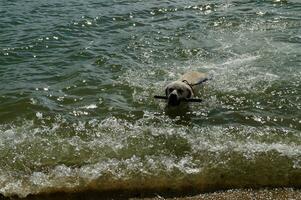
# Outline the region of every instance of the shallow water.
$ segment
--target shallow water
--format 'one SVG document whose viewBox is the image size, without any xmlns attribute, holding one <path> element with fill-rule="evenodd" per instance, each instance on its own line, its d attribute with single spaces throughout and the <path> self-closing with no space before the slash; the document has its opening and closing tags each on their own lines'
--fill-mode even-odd
<svg viewBox="0 0 301 200">
<path fill-rule="evenodd" d="M 301 181 L 301 58 L 301 4 L 298 0 L 240 1 L 126 1 L 57 1 L 21 2 L 13 1 L 0 3 L 0 156 L 0 193 L 6 196 L 18 195 L 23 198 L 27 195 L 60 191 L 80 191 L 85 190 L 108 191 L 114 190 L 157 191 L 171 190 L 180 191 L 186 188 L 199 191 L 209 191 L 226 188 L 280 186 L 301 187 Z M 164 85 L 189 70 L 205 71 L 212 79 L 201 88 L 200 97 L 205 101 L 174 109 L 166 108 L 164 101 L 152 99 L 154 95 L 163 94 Z"/>
</svg>

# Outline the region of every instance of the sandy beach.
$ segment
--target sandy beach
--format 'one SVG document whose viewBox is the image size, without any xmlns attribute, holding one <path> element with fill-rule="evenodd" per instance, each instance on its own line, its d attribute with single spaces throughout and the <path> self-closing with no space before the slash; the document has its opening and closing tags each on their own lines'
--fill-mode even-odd
<svg viewBox="0 0 301 200">
<path fill-rule="evenodd" d="M 166 197 L 165 195 L 150 195 L 153 197 L 139 197 L 138 198 L 139 194 L 133 194 L 121 195 L 121 197 L 118 193 L 112 194 L 114 193 L 107 194 L 95 192 L 94 191 L 75 193 L 54 193 L 50 194 L 30 195 L 25 198 L 11 197 L 6 197 L 0 196 L 0 200 L 12 199 L 19 200 L 23 199 L 24 200 L 62 200 L 85 200 L 108 199 L 118 199 L 141 200 L 164 200 L 162 199 L 171 200 L 301 200 L 301 189 L 285 188 L 276 188 L 274 189 L 236 189 L 223 191 L 219 191 L 208 193 L 204 193 L 192 196 L 188 195 L 183 196 L 179 195 L 178 196 L 166 195 L 170 197 Z"/>
<path fill-rule="evenodd" d="M 217 192 L 200 194 L 195 196 L 189 197 L 184 197 L 168 198 L 166 199 L 180 200 L 297 200 L 301 199 L 301 192 L 298 188 L 298 190 L 289 188 L 279 188 L 275 189 L 265 189 L 255 190 L 251 189 L 241 190 L 230 190 Z M 159 196 L 155 198 L 151 198 L 148 200 L 154 200 L 165 199 L 165 198 Z"/>
</svg>

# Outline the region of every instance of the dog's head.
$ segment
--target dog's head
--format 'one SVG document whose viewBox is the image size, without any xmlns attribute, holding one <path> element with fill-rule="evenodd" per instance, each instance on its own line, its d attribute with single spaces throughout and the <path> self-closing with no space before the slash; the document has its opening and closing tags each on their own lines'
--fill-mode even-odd
<svg viewBox="0 0 301 200">
<path fill-rule="evenodd" d="M 182 100 L 187 98 L 191 98 L 193 96 L 193 92 L 190 86 L 187 84 L 183 82 L 179 81 L 174 81 L 166 86 L 165 91 L 166 95 L 168 98 L 168 104 L 172 106 L 174 106 L 179 105 Z"/>
</svg>

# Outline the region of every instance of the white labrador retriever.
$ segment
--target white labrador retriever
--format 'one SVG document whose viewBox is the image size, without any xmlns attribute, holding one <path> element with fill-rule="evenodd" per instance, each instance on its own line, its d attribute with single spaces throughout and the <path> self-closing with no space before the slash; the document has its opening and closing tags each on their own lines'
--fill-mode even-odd
<svg viewBox="0 0 301 200">
<path fill-rule="evenodd" d="M 168 84 L 165 88 L 165 97 L 159 96 L 155 96 L 155 98 L 159 98 L 166 99 L 168 100 L 168 104 L 172 106 L 176 106 L 180 104 L 181 101 L 195 102 L 199 102 L 202 100 L 200 99 L 194 99 L 193 97 L 197 96 L 201 84 L 206 81 L 208 80 L 208 78 L 207 74 L 194 71 L 190 71 L 192 72 L 188 72 L 181 76 L 181 78 L 175 81 Z"/>
</svg>

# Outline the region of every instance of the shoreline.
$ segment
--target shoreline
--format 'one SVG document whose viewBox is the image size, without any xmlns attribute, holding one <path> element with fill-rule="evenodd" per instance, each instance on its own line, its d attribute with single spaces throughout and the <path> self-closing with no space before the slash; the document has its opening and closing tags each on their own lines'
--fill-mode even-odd
<svg viewBox="0 0 301 200">
<path fill-rule="evenodd" d="M 204 193 L 197 195 L 188 197 L 184 197 L 166 198 L 167 200 L 301 200 L 301 189 L 285 188 L 275 188 L 271 189 L 233 189 L 208 193 Z M 165 199 L 165 198 L 158 197 L 154 198 L 144 199 L 145 200 L 160 200 Z"/>
<path fill-rule="evenodd" d="M 232 189 L 212 192 L 202 193 L 179 194 L 171 195 L 173 194 L 162 195 L 154 193 L 150 194 L 151 193 L 130 192 L 132 193 L 123 192 L 119 193 L 107 192 L 88 191 L 82 192 L 71 192 L 69 193 L 65 192 L 43 193 L 34 195 L 30 195 L 24 198 L 20 198 L 16 196 L 10 197 L 5 197 L 0 194 L 0 200 L 7 200 L 11 199 L 18 200 L 64 200 L 80 200 L 111 199 L 120 199 L 143 200 L 160 200 L 164 199 L 171 200 L 233 200 L 237 199 L 248 200 L 262 200 L 266 199 L 281 200 L 301 200 L 301 189 L 297 188 L 270 188 L 254 189 L 248 188 L 250 189 Z"/>
</svg>

